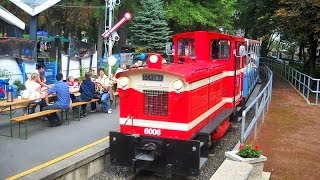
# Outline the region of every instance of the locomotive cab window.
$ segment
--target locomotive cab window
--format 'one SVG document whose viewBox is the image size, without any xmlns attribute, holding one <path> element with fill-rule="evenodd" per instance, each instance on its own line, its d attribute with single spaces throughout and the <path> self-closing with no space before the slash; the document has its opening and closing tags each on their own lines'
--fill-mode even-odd
<svg viewBox="0 0 320 180">
<path fill-rule="evenodd" d="M 211 58 L 215 60 L 217 60 L 221 59 L 225 60 L 229 59 L 230 55 L 230 41 L 228 40 L 212 40 L 211 43 Z"/>
<path fill-rule="evenodd" d="M 178 55 L 180 60 L 180 58 L 182 59 L 187 57 L 191 59 L 194 59 L 195 57 L 195 46 L 194 39 L 180 39 L 178 42 Z"/>
</svg>

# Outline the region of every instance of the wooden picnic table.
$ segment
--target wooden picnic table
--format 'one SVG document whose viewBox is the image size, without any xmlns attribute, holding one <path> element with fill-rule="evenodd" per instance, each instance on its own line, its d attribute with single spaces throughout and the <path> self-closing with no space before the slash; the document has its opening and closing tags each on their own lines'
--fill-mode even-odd
<svg viewBox="0 0 320 180">
<path fill-rule="evenodd" d="M 17 109 L 25 108 L 28 106 L 23 104 L 25 104 L 35 101 L 35 99 L 22 99 L 14 98 L 12 102 L 8 102 L 6 99 L 1 101 L 0 102 L 0 113 L 9 111 L 9 115 L 10 127 L 10 135 L 12 138 L 13 134 L 12 127 L 12 123 L 11 119 L 12 119 L 14 114 L 13 111 Z M 52 94 L 48 96 L 49 98 L 57 96 L 54 94 Z M 42 99 L 44 99 L 43 97 Z"/>
<path fill-rule="evenodd" d="M 14 112 L 13 114 L 13 110 L 19 109 L 27 106 L 20 105 L 26 103 L 27 103 L 31 101 L 34 101 L 32 100 L 20 99 L 16 98 L 11 102 L 7 102 L 7 100 L 4 100 L 0 101 L 0 106 L 1 108 L 0 112 L 10 111 L 9 112 L 9 119 L 11 128 L 10 129 L 10 134 L 11 138 L 13 135 L 12 126 L 12 122 L 10 120 L 12 119 Z M 15 106 L 17 107 L 14 107 Z"/>
<path fill-rule="evenodd" d="M 12 110 L 19 109 L 17 108 L 13 108 L 13 106 L 15 106 L 30 102 L 31 101 L 35 101 L 33 100 L 20 99 L 16 98 L 11 102 L 7 102 L 7 100 L 4 100 L 0 101 L 0 112 L 9 111 L 10 119 L 12 118 L 13 114 L 12 115 Z M 10 109 L 5 109 L 8 108 Z"/>
</svg>

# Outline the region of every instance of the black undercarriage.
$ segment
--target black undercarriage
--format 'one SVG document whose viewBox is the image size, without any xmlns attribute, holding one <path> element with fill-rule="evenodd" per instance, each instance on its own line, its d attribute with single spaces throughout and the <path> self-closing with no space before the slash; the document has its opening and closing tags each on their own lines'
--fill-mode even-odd
<svg viewBox="0 0 320 180">
<path fill-rule="evenodd" d="M 110 156 L 111 164 L 123 166 L 134 167 L 135 171 L 146 170 L 151 171 L 170 176 L 171 174 L 184 175 L 198 175 L 201 165 L 207 160 L 200 157 L 200 152 L 202 143 L 197 140 L 182 140 L 158 138 L 155 138 L 143 136 L 126 135 L 118 132 L 110 132 Z"/>
</svg>

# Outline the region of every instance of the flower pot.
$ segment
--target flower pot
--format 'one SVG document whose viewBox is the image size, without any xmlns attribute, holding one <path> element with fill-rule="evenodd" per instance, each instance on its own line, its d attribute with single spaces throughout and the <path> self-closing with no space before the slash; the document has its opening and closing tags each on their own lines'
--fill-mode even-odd
<svg viewBox="0 0 320 180">
<path fill-rule="evenodd" d="M 257 179 L 262 179 L 262 174 L 263 170 L 264 162 L 267 161 L 267 157 L 266 157 L 262 155 L 258 158 L 244 158 L 237 155 L 238 151 L 237 150 L 235 151 L 231 151 L 225 152 L 225 157 L 226 155 L 227 159 L 240 162 L 248 163 L 252 165 L 253 167 L 253 168 L 248 179 L 250 180 Z"/>
</svg>

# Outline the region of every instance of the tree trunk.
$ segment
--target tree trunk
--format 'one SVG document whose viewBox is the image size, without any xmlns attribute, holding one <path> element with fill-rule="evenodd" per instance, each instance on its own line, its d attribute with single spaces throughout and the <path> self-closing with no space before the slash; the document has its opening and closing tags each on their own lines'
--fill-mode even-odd
<svg viewBox="0 0 320 180">
<path fill-rule="evenodd" d="M 299 46 L 299 50 L 298 57 L 299 55 L 299 60 L 302 60 L 303 62 L 302 56 L 304 48 L 304 46 L 302 42 Z"/>
<path fill-rule="evenodd" d="M 261 50 L 261 57 L 267 57 L 268 53 L 269 53 L 268 42 L 264 41 L 262 41 Z"/>
<path fill-rule="evenodd" d="M 314 78 L 318 78 L 316 77 L 315 76 L 316 65 L 315 61 L 316 63 L 317 49 L 317 44 L 318 40 L 314 38 L 314 34 L 313 33 L 309 35 L 310 50 L 309 61 L 309 70 L 310 74 L 309 75 Z"/>
<path fill-rule="evenodd" d="M 102 57 L 103 51 L 103 46 L 102 48 L 103 43 L 102 34 L 103 34 L 104 26 L 104 17 L 100 17 L 99 19 L 98 32 L 97 50 L 97 54 L 98 60 Z"/>
</svg>

